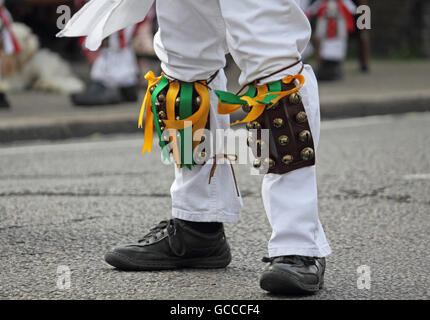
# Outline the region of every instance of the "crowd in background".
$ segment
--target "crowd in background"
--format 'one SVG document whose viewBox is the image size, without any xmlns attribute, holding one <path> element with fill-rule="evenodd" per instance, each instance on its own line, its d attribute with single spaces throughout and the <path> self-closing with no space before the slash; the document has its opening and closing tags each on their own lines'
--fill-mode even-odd
<svg viewBox="0 0 430 320">
<path fill-rule="evenodd" d="M 0 0 L 1 58 L 0 108 L 10 108 L 6 92 L 13 90 L 21 90 L 29 88 L 69 93 L 73 104 L 80 106 L 90 106 L 116 104 L 124 102 L 137 101 L 140 84 L 138 76 L 147 68 L 145 59 L 154 59 L 155 55 L 152 43 L 152 38 L 157 28 L 155 8 L 141 23 L 114 34 L 107 38 L 99 50 L 95 52 L 88 51 L 85 47 L 85 39 L 55 39 L 57 13 L 55 9 L 58 5 L 66 4 L 76 13 L 88 0 L 20 0 L 8 1 Z M 335 81 L 343 78 L 343 63 L 347 55 L 348 41 L 351 37 L 358 41 L 360 68 L 363 72 L 369 72 L 369 33 L 365 30 L 357 30 L 355 21 L 357 17 L 356 12 L 357 6 L 367 4 L 367 0 L 301 0 L 302 7 L 309 19 L 314 30 L 312 40 L 303 55 L 304 60 L 314 59 L 319 80 Z M 90 78 L 86 84 L 73 73 L 69 64 L 84 57 L 88 63 Z"/>
</svg>

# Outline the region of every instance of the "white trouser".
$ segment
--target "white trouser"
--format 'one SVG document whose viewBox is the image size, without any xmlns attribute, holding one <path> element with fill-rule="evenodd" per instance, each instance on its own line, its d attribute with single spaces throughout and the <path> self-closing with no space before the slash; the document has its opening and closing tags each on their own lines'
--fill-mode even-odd
<svg viewBox="0 0 430 320">
<path fill-rule="evenodd" d="M 107 39 L 108 45 L 100 49 L 99 55 L 93 65 L 91 71 L 91 80 L 98 81 L 103 83 L 109 87 L 121 87 L 132 86 L 137 83 L 137 76 L 138 70 L 136 57 L 134 52 L 131 47 L 130 43 L 135 26 L 125 28 L 125 36 L 128 46 L 124 48 L 121 47 L 119 37 L 119 33 L 115 33 Z"/>
<path fill-rule="evenodd" d="M 194 81 L 208 78 L 225 65 L 225 53 L 229 51 L 242 71 L 240 82 L 245 84 L 288 66 L 298 59 L 309 41 L 310 27 L 307 19 L 295 0 L 243 0 L 239 1 L 223 0 L 157 0 L 157 11 L 160 29 L 155 38 L 155 50 L 162 63 L 162 68 L 168 75 L 183 81 Z M 271 257 L 283 255 L 325 256 L 329 254 L 330 250 L 318 217 L 316 175 L 315 166 L 300 169 L 283 175 L 267 174 L 263 180 L 262 192 L 265 209 L 273 230 L 272 236 L 269 242 L 269 253 Z M 229 164 L 218 165 L 212 182 L 208 185 L 208 179 L 212 164 L 201 165 L 191 169 L 175 169 L 176 177 L 171 188 L 173 216 L 190 221 L 200 221 L 237 222 L 242 206 L 242 199 L 237 196 Z M 315 142 L 318 143 L 320 126 L 318 89 L 316 79 L 310 66 L 306 66 L 303 72 L 306 82 L 301 92 Z M 216 113 L 217 99 L 212 89 L 211 92 L 211 129 L 228 129 L 230 117 Z M 226 90 L 226 82 L 225 73 L 221 72 L 209 86 L 213 89 Z M 264 80 L 268 82 L 280 79 L 289 74 L 296 74 L 300 69 L 300 65 Z"/>
</svg>

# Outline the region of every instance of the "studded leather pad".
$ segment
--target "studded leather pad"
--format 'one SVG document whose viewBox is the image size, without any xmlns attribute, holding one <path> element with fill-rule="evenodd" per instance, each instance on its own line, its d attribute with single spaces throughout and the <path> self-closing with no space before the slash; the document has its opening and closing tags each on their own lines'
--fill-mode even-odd
<svg viewBox="0 0 430 320">
<path fill-rule="evenodd" d="M 266 108 L 265 112 L 255 121 L 258 123 L 248 123 L 247 128 L 249 129 L 261 127 L 261 129 L 270 129 L 269 135 L 270 139 L 269 151 L 270 159 L 262 159 L 260 169 L 269 167 L 268 173 L 284 174 L 304 167 L 315 165 L 315 156 L 313 139 L 303 104 L 299 95 L 294 97 L 288 96 L 283 98 L 277 104 L 270 108 Z M 256 143 L 261 137 L 261 130 L 252 130 L 251 138 L 249 143 Z M 282 91 L 294 89 L 294 84 L 282 84 Z M 258 157 L 260 154 L 255 154 L 255 149 L 259 153 L 259 148 L 252 148 L 254 156 Z M 287 160 L 291 161 L 289 164 Z"/>
</svg>

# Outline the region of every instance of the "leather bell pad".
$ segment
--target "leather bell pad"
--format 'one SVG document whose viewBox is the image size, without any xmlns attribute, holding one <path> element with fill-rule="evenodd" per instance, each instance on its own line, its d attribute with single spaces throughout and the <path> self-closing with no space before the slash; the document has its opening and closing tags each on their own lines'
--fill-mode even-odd
<svg viewBox="0 0 430 320">
<path fill-rule="evenodd" d="M 158 121 L 160 126 L 161 131 L 164 133 L 165 129 L 166 129 L 163 120 L 167 119 L 167 112 L 166 99 L 169 86 L 166 86 L 157 96 L 155 105 L 156 113 L 157 117 L 154 117 L 154 121 Z M 199 110 L 201 102 L 201 98 L 194 88 L 192 95 L 192 102 L 191 113 L 186 115 L 187 118 Z M 180 105 L 180 94 L 176 97 L 175 106 L 175 120 L 183 119 Z M 185 130 L 177 130 L 176 134 L 177 138 L 177 146 L 176 150 L 181 151 L 180 145 L 181 137 L 183 140 L 184 136 L 182 133 Z M 166 145 L 167 144 L 173 142 L 173 137 L 166 134 L 162 134 L 162 137 Z M 210 117 L 208 116 L 205 128 L 208 130 L 210 129 Z M 207 153 L 201 152 L 203 153 L 198 155 L 201 159 L 205 159 Z M 170 153 L 172 153 L 174 149 L 170 149 Z"/>
<path fill-rule="evenodd" d="M 315 159 L 314 143 L 306 113 L 299 93 L 294 93 L 289 96 L 284 97 L 271 107 L 267 107 L 261 116 L 254 121 L 247 124 L 247 130 L 253 129 L 248 140 L 248 144 L 252 149 L 255 157 L 257 158 L 253 165 L 262 172 L 282 174 L 305 167 L 315 165 Z M 269 129 L 269 158 L 261 159 L 261 146 L 265 146 L 261 138 L 261 129 Z M 295 88 L 295 84 L 282 84 L 282 90 L 285 91 Z"/>
</svg>

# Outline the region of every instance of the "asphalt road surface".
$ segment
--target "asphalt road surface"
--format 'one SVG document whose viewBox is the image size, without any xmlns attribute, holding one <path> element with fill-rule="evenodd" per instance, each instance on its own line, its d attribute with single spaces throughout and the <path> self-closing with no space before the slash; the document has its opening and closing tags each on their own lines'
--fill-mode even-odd
<svg viewBox="0 0 430 320">
<path fill-rule="evenodd" d="M 161 164 L 158 150 L 150 155 L 140 156 L 141 135 L 96 137 L 59 143 L 35 142 L 11 146 L 0 146 L 0 299 L 280 299 L 291 298 L 268 295 L 259 288 L 258 279 L 264 265 L 260 260 L 265 254 L 270 231 L 260 196 L 260 176 L 249 176 L 249 166 L 235 166 L 245 205 L 240 222 L 226 227 L 234 259 L 226 270 L 189 270 L 154 272 L 119 272 L 102 261 L 105 251 L 114 245 L 139 239 L 151 226 L 170 216 L 169 189 L 173 175 L 172 168 Z M 429 257 L 430 173 L 430 113 L 399 115 L 324 122 L 318 154 L 320 202 L 320 215 L 334 253 L 328 257 L 325 287 L 318 295 L 292 298 L 314 299 L 428 299 L 430 294 Z M 357 269 L 370 271 L 363 283 Z M 69 288 L 67 278 L 67 267 L 71 271 Z"/>
</svg>

